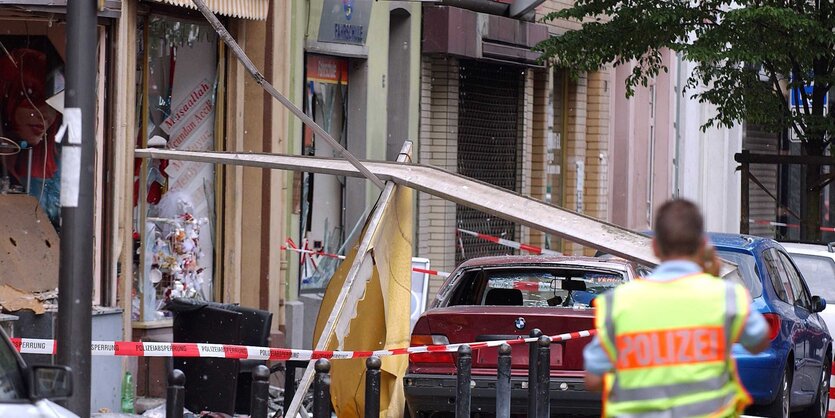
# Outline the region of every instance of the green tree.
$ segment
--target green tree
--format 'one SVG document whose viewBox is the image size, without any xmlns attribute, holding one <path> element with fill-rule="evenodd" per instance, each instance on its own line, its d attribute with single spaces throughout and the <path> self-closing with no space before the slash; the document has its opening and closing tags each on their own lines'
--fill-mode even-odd
<svg viewBox="0 0 835 418">
<path fill-rule="evenodd" d="M 695 64 L 695 70 L 689 75 L 685 92 L 698 101 L 715 104 L 717 111 L 702 127 L 729 126 L 744 121 L 761 125 L 774 132 L 791 132 L 802 141 L 803 155 L 822 156 L 832 140 L 828 132 L 834 132 L 833 118 L 825 114 L 827 94 L 835 79 L 835 5 L 829 0 L 756 1 L 680 0 L 577 0 L 573 7 L 546 15 L 545 20 L 564 19 L 583 22 L 582 28 L 542 42 L 537 49 L 543 52 L 543 59 L 569 69 L 576 74 L 596 70 L 609 63 L 634 66 L 626 81 L 627 96 L 633 95 L 635 86 L 647 86 L 648 81 L 666 69 L 662 60 L 662 51 L 669 48 Z M 804 239 L 819 240 L 821 189 L 831 178 L 823 175 L 820 165 L 807 165 L 805 173 L 806 189 L 801 198 L 801 235 Z M 790 90 L 799 94 L 799 106 L 793 109 L 788 100 Z M 693 87 L 699 85 L 706 87 L 693 94 Z M 808 91 L 802 86 L 812 86 Z"/>
</svg>

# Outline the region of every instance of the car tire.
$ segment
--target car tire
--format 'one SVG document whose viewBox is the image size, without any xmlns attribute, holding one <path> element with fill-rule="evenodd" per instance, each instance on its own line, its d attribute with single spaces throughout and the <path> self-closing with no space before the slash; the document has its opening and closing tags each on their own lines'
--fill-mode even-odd
<svg viewBox="0 0 835 418">
<path fill-rule="evenodd" d="M 775 400 L 764 408 L 764 415 L 771 418 L 789 418 L 791 407 L 791 392 L 792 376 L 790 370 L 791 364 L 787 362 Z"/>
<path fill-rule="evenodd" d="M 812 405 L 799 416 L 806 418 L 826 418 L 828 413 L 831 370 L 831 363 L 824 365 L 821 375 L 821 379 L 815 400 Z"/>
</svg>

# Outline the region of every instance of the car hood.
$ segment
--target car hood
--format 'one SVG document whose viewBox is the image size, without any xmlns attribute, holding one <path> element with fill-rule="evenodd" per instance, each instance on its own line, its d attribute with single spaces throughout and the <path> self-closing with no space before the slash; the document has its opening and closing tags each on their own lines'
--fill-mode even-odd
<svg viewBox="0 0 835 418">
<path fill-rule="evenodd" d="M 41 400 L 36 402 L 0 403 L 0 416 L 5 417 L 34 418 L 80 418 L 70 411 L 48 400 Z"/>
<path fill-rule="evenodd" d="M 77 415 L 65 408 L 51 401 L 47 400 L 40 400 L 35 403 L 36 406 L 41 413 L 41 415 L 34 415 L 39 417 L 70 418 L 78 418 L 78 415 Z"/>
</svg>

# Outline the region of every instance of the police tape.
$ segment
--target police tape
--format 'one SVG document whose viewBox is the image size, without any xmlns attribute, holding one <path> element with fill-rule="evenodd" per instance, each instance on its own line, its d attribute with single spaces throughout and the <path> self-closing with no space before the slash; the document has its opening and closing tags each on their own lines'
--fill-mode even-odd
<svg viewBox="0 0 835 418">
<path fill-rule="evenodd" d="M 455 352 L 462 346 L 468 346 L 473 349 L 497 347 L 503 344 L 517 345 L 535 342 L 540 337 L 532 337 L 509 340 L 499 340 L 482 342 L 435 345 L 371 351 L 325 351 L 202 343 L 133 342 L 93 341 L 91 345 L 92 355 L 97 356 L 164 357 L 244 359 L 281 361 L 288 360 L 343 359 L 364 358 L 375 356 L 379 357 L 410 354 Z M 47 339 L 11 338 L 12 342 L 16 350 L 23 354 L 42 354 L 55 355 L 57 347 L 55 340 Z M 595 334 L 595 329 L 549 336 L 552 342 L 564 341 L 589 337 Z"/>
<path fill-rule="evenodd" d="M 299 248 L 293 243 L 291 237 L 286 240 L 287 245 L 282 245 L 280 248 L 285 251 L 295 252 L 303 255 L 312 255 L 335 259 L 344 260 L 347 256 L 324 252 L 322 251 Z M 412 270 L 413 272 L 443 277 L 448 277 L 451 273 L 436 270 L 413 267 Z"/>
<path fill-rule="evenodd" d="M 833 383 L 835 383 L 835 377 L 830 372 L 830 378 L 829 399 L 828 410 L 826 416 L 828 418 L 835 418 L 835 387 L 833 387 Z M 831 363 L 832 370 L 835 370 L 835 363 Z"/>
<path fill-rule="evenodd" d="M 559 252 L 520 242 L 510 240 L 490 235 L 459 228 L 456 230 L 460 233 L 472 236 L 482 240 L 488 241 L 497 244 L 537 255 L 552 255 L 559 256 L 564 254 Z"/>
</svg>

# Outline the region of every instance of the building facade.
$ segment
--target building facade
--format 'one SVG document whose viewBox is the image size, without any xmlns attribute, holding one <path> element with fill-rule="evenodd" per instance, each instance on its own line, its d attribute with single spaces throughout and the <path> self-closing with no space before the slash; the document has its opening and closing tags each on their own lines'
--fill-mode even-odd
<svg viewBox="0 0 835 418">
<path fill-rule="evenodd" d="M 436 166 L 601 219 L 608 219 L 610 211 L 608 204 L 611 95 L 609 69 L 573 78 L 566 69 L 541 63 L 532 48 L 548 36 L 557 36 L 574 27 L 565 21 L 538 23 L 544 15 L 569 5 L 559 1 L 546 1 L 527 14 L 510 18 L 506 3 L 485 2 L 462 8 L 454 4 L 424 6 L 424 34 L 422 58 L 420 162 Z M 436 270 L 450 271 L 459 263 L 472 257 L 514 253 L 513 249 L 480 240 L 461 231 L 471 231 L 573 254 L 591 251 L 515 224 L 424 194 L 418 194 L 417 256 L 429 259 Z M 430 295 L 439 289 L 441 280 L 430 281 Z"/>
<path fill-rule="evenodd" d="M 695 66 L 671 51 L 663 51 L 663 62 L 668 70 L 651 79 L 646 87 L 637 86 L 633 96 L 627 98 L 624 81 L 633 69 L 627 64 L 614 69 L 612 82 L 615 86 L 613 116 L 613 154 L 618 156 L 612 163 L 612 186 L 609 197 L 612 207 L 612 222 L 637 231 L 652 230 L 655 209 L 670 197 L 683 197 L 697 202 L 703 210 L 706 230 L 720 232 L 739 232 L 740 178 L 732 156 L 743 147 L 743 130 L 741 126 L 731 128 L 715 127 L 703 131 L 702 127 L 715 113 L 715 108 L 707 103 L 700 103 L 690 97 L 703 87 L 698 87 L 682 92 Z"/>
<path fill-rule="evenodd" d="M 421 26 L 422 12 L 419 2 L 356 0 L 347 2 L 331 0 L 315 0 L 311 2 L 291 1 L 293 15 L 289 28 L 290 49 L 287 56 L 291 63 L 288 96 L 356 158 L 374 160 L 396 160 L 406 139 L 418 143 Z M 287 296 L 286 315 L 287 347 L 308 348 L 314 344 L 312 332 L 326 286 L 337 265 L 337 260 L 323 257 L 314 258 L 293 252 L 277 252 L 287 238 L 300 247 L 332 253 L 345 253 L 357 241 L 366 217 L 379 196 L 379 190 L 366 180 L 316 174 L 288 172 L 282 195 L 285 231 L 280 239 L 271 242 L 271 250 L 281 255 L 282 276 Z M 286 153 L 335 158 L 335 150 L 294 118 L 289 123 L 285 134 L 288 139 Z"/>
</svg>

